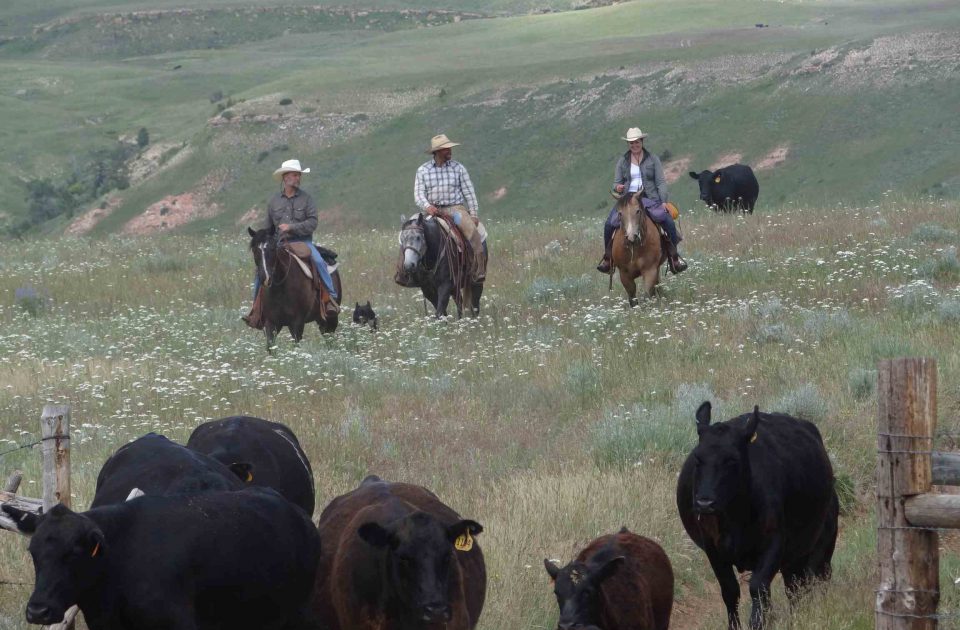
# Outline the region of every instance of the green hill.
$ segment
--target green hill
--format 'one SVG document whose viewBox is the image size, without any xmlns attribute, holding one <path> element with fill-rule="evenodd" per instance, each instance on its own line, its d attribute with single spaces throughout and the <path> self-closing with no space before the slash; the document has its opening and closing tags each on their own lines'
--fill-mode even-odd
<svg viewBox="0 0 960 630">
<path fill-rule="evenodd" d="M 378 3 L 378 11 L 294 8 L 251 9 L 214 2 L 137 18 L 129 5 L 87 6 L 50 28 L 0 45 L 0 138 L 0 206 L 9 225 L 28 216 L 27 185 L 35 180 L 80 188 L 97 160 L 90 151 L 115 152 L 118 138 L 133 139 L 141 127 L 150 133 L 146 156 L 131 148 L 131 187 L 99 196 L 47 225 L 60 231 L 87 208 L 103 207 L 84 227 L 99 233 L 235 226 L 274 189 L 269 173 L 285 158 L 297 156 L 315 171 L 303 184 L 317 199 L 326 228 L 384 223 L 412 210 L 411 178 L 430 136 L 442 130 L 464 145 L 455 152 L 468 166 L 481 194 L 482 214 L 496 216 L 562 216 L 602 210 L 622 131 L 637 124 L 651 133 L 648 144 L 680 178 L 672 187 L 681 207 L 696 203 L 696 186 L 684 173 L 735 159 L 759 167 L 761 209 L 796 202 L 866 202 L 887 192 L 960 196 L 960 159 L 954 106 L 960 96 L 960 7 L 912 2 L 725 2 L 644 0 L 584 11 L 481 19 L 463 12 L 492 15 L 504 8 L 495 2 L 470 2 L 456 13 L 433 11 L 440 3 Z M 36 14 L 3 11 L 4 25 Z M 549 9 L 571 3 L 540 3 Z"/>
</svg>

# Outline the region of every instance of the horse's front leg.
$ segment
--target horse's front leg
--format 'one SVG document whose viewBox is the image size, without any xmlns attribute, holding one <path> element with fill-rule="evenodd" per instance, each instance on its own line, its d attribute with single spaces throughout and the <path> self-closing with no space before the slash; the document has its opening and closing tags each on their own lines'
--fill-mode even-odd
<svg viewBox="0 0 960 630">
<path fill-rule="evenodd" d="M 619 275 L 621 282 L 627 293 L 630 307 L 635 307 L 638 305 L 638 301 L 636 297 L 637 288 L 636 284 L 635 277 L 621 269 Z"/>
<path fill-rule="evenodd" d="M 267 351 L 272 354 L 272 350 L 274 346 L 275 336 L 277 330 L 274 326 L 272 322 L 268 321 L 264 323 L 264 327 L 263 329 L 265 334 Z"/>
<path fill-rule="evenodd" d="M 436 316 L 438 319 L 447 315 L 447 309 L 449 301 L 452 295 L 453 286 L 451 282 L 447 281 L 440 284 L 437 289 Z M 459 306 L 458 308 L 458 317 L 459 315 Z"/>
<path fill-rule="evenodd" d="M 302 339 L 305 325 L 305 320 L 300 320 L 287 326 L 295 343 L 299 343 Z"/>
</svg>

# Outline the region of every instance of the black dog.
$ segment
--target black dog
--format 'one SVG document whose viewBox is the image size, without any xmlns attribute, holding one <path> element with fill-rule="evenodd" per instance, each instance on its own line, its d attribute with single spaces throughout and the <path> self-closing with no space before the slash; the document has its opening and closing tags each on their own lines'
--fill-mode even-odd
<svg viewBox="0 0 960 630">
<path fill-rule="evenodd" d="M 378 319 L 368 300 L 365 305 L 361 306 L 357 301 L 353 315 L 353 322 L 361 326 L 366 325 L 371 327 L 374 331 L 378 330 Z"/>
</svg>

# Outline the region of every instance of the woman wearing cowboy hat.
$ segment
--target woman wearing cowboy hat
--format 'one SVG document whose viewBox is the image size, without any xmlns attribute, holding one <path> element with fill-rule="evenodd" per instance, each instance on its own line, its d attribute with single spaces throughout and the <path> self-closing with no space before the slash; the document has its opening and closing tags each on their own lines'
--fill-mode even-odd
<svg viewBox="0 0 960 630">
<path fill-rule="evenodd" d="M 301 241 L 307 244 L 310 249 L 315 267 L 333 299 L 338 297 L 326 264 L 313 243 L 313 233 L 318 226 L 317 208 L 311 196 L 300 188 L 301 175 L 311 173 L 309 168 L 302 168 L 298 159 L 285 160 L 273 174 L 274 179 L 282 182 L 282 189 L 270 198 L 267 205 L 267 215 L 265 223 L 262 227 L 269 229 L 275 227 L 287 241 Z M 254 283 L 254 300 L 260 287 L 260 276 L 256 273 Z"/>
<path fill-rule="evenodd" d="M 659 204 L 666 203 L 668 199 L 668 190 L 660 158 L 645 149 L 643 140 L 648 136 L 638 128 L 629 128 L 624 138 L 630 148 L 616 162 L 613 193 L 617 196 L 627 193 L 641 192 L 645 197 Z M 682 239 L 677 232 L 675 223 L 668 213 L 658 213 L 665 215 L 665 219 L 660 222 L 670 238 L 670 247 L 668 253 L 672 271 L 678 273 L 686 269 L 688 265 L 678 256 L 677 245 Z M 597 269 L 603 273 L 609 273 L 611 268 L 611 250 L 613 233 L 619 225 L 619 215 L 615 204 L 610 213 L 604 226 L 604 255 Z"/>
</svg>

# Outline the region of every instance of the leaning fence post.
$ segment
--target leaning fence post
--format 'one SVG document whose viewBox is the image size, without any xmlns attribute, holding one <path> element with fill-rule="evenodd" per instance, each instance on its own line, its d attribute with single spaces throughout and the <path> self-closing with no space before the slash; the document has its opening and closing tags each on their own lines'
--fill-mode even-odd
<svg viewBox="0 0 960 630">
<path fill-rule="evenodd" d="M 15 494 L 18 490 L 22 479 L 22 472 L 16 469 L 8 478 L 5 483 L 3 490 L 11 494 Z"/>
<path fill-rule="evenodd" d="M 41 446 L 43 462 L 42 496 L 44 513 L 58 503 L 62 503 L 67 507 L 71 506 L 70 491 L 70 406 L 45 405 L 40 420 L 42 441 Z"/>
<path fill-rule="evenodd" d="M 939 601 L 939 564 L 938 533 L 932 530 L 912 527 L 905 516 L 904 503 L 909 497 L 928 492 L 932 484 L 931 455 L 937 419 L 936 398 L 936 362 L 931 359 L 897 359 L 880 361 L 878 380 L 878 443 L 877 498 L 879 585 L 876 596 L 875 630 L 935 630 L 937 626 L 937 609 Z"/>
</svg>

